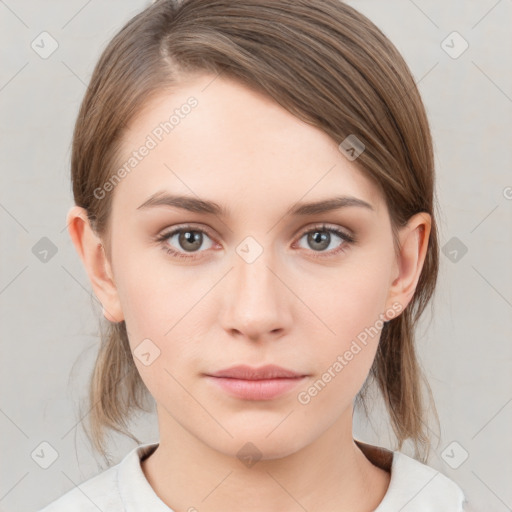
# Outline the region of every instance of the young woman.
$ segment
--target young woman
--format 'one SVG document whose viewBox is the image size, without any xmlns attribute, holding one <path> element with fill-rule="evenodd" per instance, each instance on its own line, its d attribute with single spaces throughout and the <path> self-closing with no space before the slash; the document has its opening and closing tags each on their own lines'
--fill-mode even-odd
<svg viewBox="0 0 512 512">
<path fill-rule="evenodd" d="M 95 448 L 105 455 L 105 428 L 125 432 L 131 413 L 143 408 L 144 397 L 155 401 L 160 442 L 137 446 L 123 460 L 51 503 L 43 511 L 196 511 L 423 512 L 464 511 L 465 495 L 455 482 L 426 464 L 430 446 L 424 392 L 431 394 L 415 355 L 414 328 L 434 292 L 438 268 L 438 242 L 434 208 L 434 167 L 431 137 L 424 107 L 410 71 L 395 47 L 371 21 L 339 0 L 159 0 L 131 20 L 111 41 L 96 66 L 75 126 L 71 170 L 75 205 L 68 214 L 69 231 L 109 325 L 102 338 L 91 386 L 90 432 Z M 352 427 L 354 406 L 365 403 L 370 383 L 381 392 L 398 444 L 395 451 L 353 439 Z M 414 458 L 399 451 L 408 439 L 415 448 Z"/>
</svg>

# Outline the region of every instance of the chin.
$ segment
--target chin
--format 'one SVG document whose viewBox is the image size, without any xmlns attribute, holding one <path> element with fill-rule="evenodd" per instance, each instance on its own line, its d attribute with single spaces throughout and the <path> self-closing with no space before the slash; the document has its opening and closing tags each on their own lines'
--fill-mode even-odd
<svg viewBox="0 0 512 512">
<path fill-rule="evenodd" d="M 230 431 L 235 437 L 227 439 L 228 436 L 223 436 L 225 439 L 223 443 L 219 443 L 219 436 L 216 436 L 211 443 L 204 441 L 212 448 L 230 457 L 235 457 L 245 464 L 249 467 L 259 460 L 269 460 L 280 459 L 293 454 L 307 444 L 307 440 L 299 440 L 293 431 L 289 429 L 283 429 L 280 433 L 274 432 L 269 435 L 269 429 L 248 429 L 246 428 L 236 434 L 231 429 Z"/>
</svg>

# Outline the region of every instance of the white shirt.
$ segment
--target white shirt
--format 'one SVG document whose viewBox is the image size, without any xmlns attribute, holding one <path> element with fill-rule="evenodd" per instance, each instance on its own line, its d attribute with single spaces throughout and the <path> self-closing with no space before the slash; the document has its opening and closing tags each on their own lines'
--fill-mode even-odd
<svg viewBox="0 0 512 512">
<path fill-rule="evenodd" d="M 174 512 L 157 495 L 147 480 L 141 468 L 141 458 L 148 456 L 156 449 L 159 443 L 151 443 L 136 447 L 125 456 L 118 464 L 107 469 L 72 489 L 38 512 L 96 512 L 100 510 L 106 512 Z M 374 512 L 464 512 L 466 501 L 462 490 L 457 484 L 438 471 L 398 451 L 392 451 L 355 440 L 370 461 L 380 467 L 387 467 L 391 472 L 389 487 L 382 501 Z"/>
</svg>

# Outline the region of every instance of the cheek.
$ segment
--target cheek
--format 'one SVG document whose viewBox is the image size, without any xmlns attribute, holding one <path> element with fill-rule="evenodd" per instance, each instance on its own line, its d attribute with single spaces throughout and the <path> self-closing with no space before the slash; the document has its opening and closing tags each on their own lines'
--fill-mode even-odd
<svg viewBox="0 0 512 512">
<path fill-rule="evenodd" d="M 152 336 L 162 337 L 178 320 L 186 311 L 186 306 L 196 295 L 194 288 L 198 283 L 199 279 L 193 277 L 184 267 L 174 267 L 166 258 L 164 251 L 157 246 L 151 247 L 125 246 L 122 251 L 120 242 L 117 258 L 117 273 L 119 277 L 116 283 L 122 308 L 127 326 L 140 336 Z"/>
<path fill-rule="evenodd" d="M 177 369 L 186 368 L 189 360 L 197 357 L 199 333 L 198 329 L 203 326 L 208 300 L 205 294 L 211 286 L 208 279 L 192 274 L 191 268 L 174 266 L 166 261 L 165 253 L 155 258 L 155 251 L 161 251 L 157 248 L 141 250 L 127 248 L 122 256 L 118 254 L 117 267 L 118 279 L 116 283 L 128 333 L 131 348 L 139 373 L 151 392 L 158 392 L 158 386 L 164 381 L 172 380 L 166 370 L 173 374 Z M 152 360 L 150 364 L 146 365 L 147 359 Z M 141 356 L 149 352 L 150 356 Z"/>
<path fill-rule="evenodd" d="M 331 292 L 318 296 L 318 304 L 322 306 L 324 323 L 330 328 L 319 326 L 324 335 L 313 334 L 314 330 L 310 336 L 316 338 L 314 357 L 315 377 L 303 391 L 298 403 L 311 405 L 313 410 L 330 411 L 324 421 L 334 421 L 344 409 L 348 407 L 359 391 L 367 378 L 377 350 L 383 323 L 379 316 L 383 309 L 385 298 L 385 281 L 377 274 L 368 273 L 364 276 L 338 281 L 331 283 Z M 339 291 L 333 291 L 336 285 L 340 286 Z"/>
<path fill-rule="evenodd" d="M 313 311 L 317 312 L 324 325 L 319 324 L 316 318 L 311 319 L 311 338 L 315 331 L 318 349 L 315 353 L 318 384 L 314 386 L 322 391 L 318 395 L 318 405 L 336 402 L 338 408 L 348 404 L 347 400 L 352 399 L 361 388 L 373 363 L 383 325 L 382 314 L 385 310 L 389 281 L 389 270 L 386 265 L 391 265 L 391 259 L 381 252 L 375 251 L 351 259 L 346 265 L 340 265 L 339 270 L 331 273 L 331 280 L 317 280 L 317 283 L 322 283 L 310 297 Z M 320 337 L 317 332 L 323 333 Z"/>
<path fill-rule="evenodd" d="M 388 275 L 378 265 L 362 264 L 348 268 L 340 267 L 339 272 L 333 272 L 331 277 L 328 281 L 317 287 L 311 301 L 319 316 L 326 325 L 325 334 L 338 343 L 344 345 L 366 328 L 375 324 L 384 310 L 388 293 Z"/>
</svg>

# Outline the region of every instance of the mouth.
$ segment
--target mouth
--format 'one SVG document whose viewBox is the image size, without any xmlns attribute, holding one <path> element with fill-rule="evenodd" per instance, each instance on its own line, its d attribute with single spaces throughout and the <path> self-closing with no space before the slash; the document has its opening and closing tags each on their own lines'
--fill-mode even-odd
<svg viewBox="0 0 512 512">
<path fill-rule="evenodd" d="M 206 379 L 228 394 L 235 397 L 247 400 L 270 400 L 278 397 L 290 391 L 301 383 L 306 379 L 307 375 L 277 366 L 271 365 L 255 368 L 245 365 L 240 365 L 209 374 L 205 374 Z"/>
</svg>

